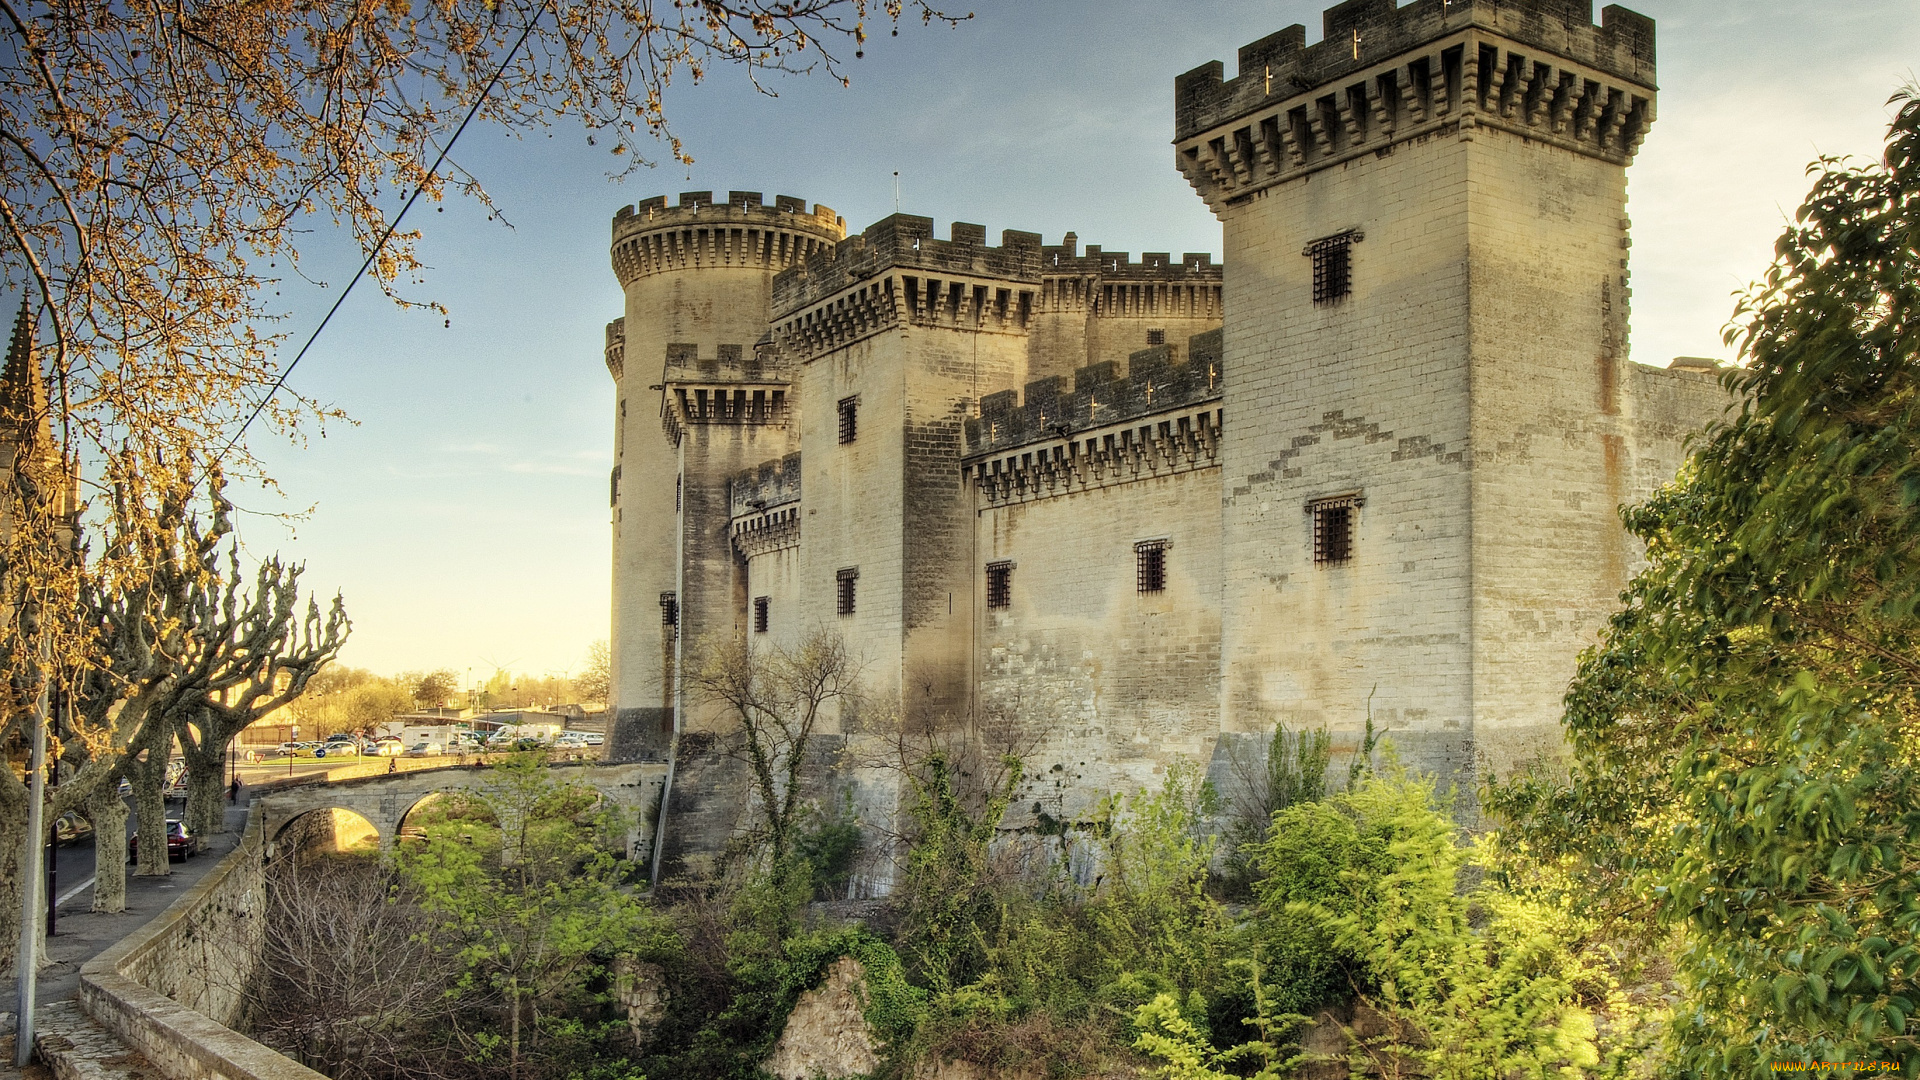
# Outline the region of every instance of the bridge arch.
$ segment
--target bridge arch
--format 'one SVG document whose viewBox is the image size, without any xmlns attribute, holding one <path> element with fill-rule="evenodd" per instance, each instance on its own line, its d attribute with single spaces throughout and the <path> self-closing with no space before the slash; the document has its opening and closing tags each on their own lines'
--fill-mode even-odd
<svg viewBox="0 0 1920 1080">
<path fill-rule="evenodd" d="M 267 852 L 269 858 L 283 856 L 297 858 L 338 855 L 373 854 L 385 848 L 388 839 L 375 822 L 356 810 L 340 805 L 325 805 L 302 810 L 282 820 L 270 835 Z"/>
</svg>

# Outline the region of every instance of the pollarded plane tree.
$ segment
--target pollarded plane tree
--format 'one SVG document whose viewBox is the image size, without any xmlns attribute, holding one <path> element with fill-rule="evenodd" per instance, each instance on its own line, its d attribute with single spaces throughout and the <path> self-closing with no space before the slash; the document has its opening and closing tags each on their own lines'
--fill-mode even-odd
<svg viewBox="0 0 1920 1080">
<path fill-rule="evenodd" d="M 314 674 L 337 655 L 351 627 L 338 595 L 325 615 L 314 597 L 301 610 L 298 567 L 269 557 L 248 575 L 230 538 L 229 510 L 215 477 L 212 524 L 203 533 L 192 514 L 183 517 L 178 546 L 156 560 L 150 586 L 117 609 L 123 641 L 172 636 L 165 651 L 172 668 L 132 736 L 120 767 L 132 784 L 140 832 L 140 874 L 166 874 L 163 787 L 172 750 L 178 746 L 187 769 L 187 827 L 203 836 L 223 829 L 222 780 L 228 746 L 246 726 L 301 694 Z"/>
</svg>

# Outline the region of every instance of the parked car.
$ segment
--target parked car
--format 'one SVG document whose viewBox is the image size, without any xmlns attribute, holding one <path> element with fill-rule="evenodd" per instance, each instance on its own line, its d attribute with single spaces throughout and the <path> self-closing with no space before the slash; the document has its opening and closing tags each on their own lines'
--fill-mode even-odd
<svg viewBox="0 0 1920 1080">
<path fill-rule="evenodd" d="M 379 756 L 393 757 L 402 755 L 407 749 L 398 738 L 384 738 L 377 741 L 376 748 L 373 752 Z"/>
<path fill-rule="evenodd" d="M 587 746 L 599 746 L 604 744 L 604 734 L 589 732 L 584 734 L 584 740 Z"/>
<path fill-rule="evenodd" d="M 198 837 L 190 833 L 182 821 L 175 819 L 166 819 L 167 848 L 169 860 L 179 859 L 183 861 L 200 851 L 200 843 Z M 128 861 L 133 863 L 137 858 L 138 832 L 128 838 Z"/>
<path fill-rule="evenodd" d="M 334 757 L 357 756 L 359 752 L 356 746 L 351 742 L 336 742 L 330 741 L 317 748 L 314 752 L 315 757 Z"/>
<path fill-rule="evenodd" d="M 443 752 L 443 748 L 437 744 L 426 742 L 421 742 L 406 750 L 406 756 L 411 757 L 437 756 Z"/>
<path fill-rule="evenodd" d="M 72 844 L 91 836 L 94 830 L 90 822 L 78 812 L 68 811 L 54 820 L 53 828 L 57 844 Z"/>
<path fill-rule="evenodd" d="M 284 756 L 292 756 L 295 752 L 302 744 L 294 741 L 286 741 L 278 745 L 277 752 Z"/>
</svg>

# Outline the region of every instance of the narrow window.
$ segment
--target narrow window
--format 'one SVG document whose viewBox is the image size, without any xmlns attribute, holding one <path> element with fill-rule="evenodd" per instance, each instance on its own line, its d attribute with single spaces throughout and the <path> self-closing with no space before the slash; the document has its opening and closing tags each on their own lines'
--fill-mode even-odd
<svg viewBox="0 0 1920 1080">
<path fill-rule="evenodd" d="M 611 469 L 610 482 L 610 506 L 618 506 L 620 493 L 621 466 L 617 464 Z"/>
<path fill-rule="evenodd" d="M 1362 502 L 1357 495 L 1316 500 L 1308 504 L 1311 521 L 1314 561 L 1316 565 L 1342 565 L 1352 559 L 1354 545 L 1355 510 Z"/>
<path fill-rule="evenodd" d="M 676 514 L 682 511 L 682 501 L 683 475 L 676 476 L 676 489 L 675 504 Z"/>
<path fill-rule="evenodd" d="M 838 404 L 838 441 L 842 444 L 854 442 L 857 432 L 857 407 L 858 401 L 857 396 L 840 400 Z"/>
<path fill-rule="evenodd" d="M 1135 544 L 1137 581 L 1138 592 L 1144 594 L 1164 591 L 1166 578 L 1166 556 L 1167 540 L 1156 540 L 1140 541 Z"/>
<path fill-rule="evenodd" d="M 855 610 L 856 585 L 859 572 L 857 568 L 843 568 L 837 572 L 837 614 L 844 616 L 853 614 Z"/>
<path fill-rule="evenodd" d="M 1162 329 L 1153 329 L 1146 332 L 1146 342 L 1148 346 L 1157 346 L 1165 344 L 1165 331 Z"/>
<path fill-rule="evenodd" d="M 1012 562 L 1008 561 L 999 561 L 987 564 L 987 602 L 989 608 L 1001 609 L 1010 607 Z"/>
<path fill-rule="evenodd" d="M 1351 270 L 1350 251 L 1352 243 L 1361 238 L 1357 231 L 1348 231 L 1314 241 L 1308 245 L 1305 252 L 1312 260 L 1312 279 L 1313 301 L 1317 304 L 1328 304 L 1337 302 L 1351 293 Z"/>
<path fill-rule="evenodd" d="M 770 598 L 766 596 L 754 598 L 753 605 L 753 624 L 755 633 L 764 633 L 768 631 L 769 620 Z"/>
<path fill-rule="evenodd" d="M 677 633 L 679 618 L 679 611 L 676 592 L 661 592 L 659 599 L 662 615 L 662 625 Z"/>
</svg>

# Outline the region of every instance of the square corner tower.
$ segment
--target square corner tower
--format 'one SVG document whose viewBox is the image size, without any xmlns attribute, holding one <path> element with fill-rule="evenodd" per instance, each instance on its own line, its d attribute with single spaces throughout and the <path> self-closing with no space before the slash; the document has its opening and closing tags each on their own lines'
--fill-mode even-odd
<svg viewBox="0 0 1920 1080">
<path fill-rule="evenodd" d="M 1655 116 L 1653 22 L 1615 6 L 1595 26 L 1587 0 L 1348 0 L 1325 12 L 1323 39 L 1309 47 L 1298 24 L 1241 49 L 1236 78 L 1209 63 L 1176 80 L 1176 164 L 1223 223 L 1225 264 L 1223 580 L 1223 731 L 1329 726 L 1347 746 L 1370 712 L 1413 766 L 1466 782 L 1557 748 L 1560 703 L 1580 649 L 1594 640 L 1638 556 L 1615 510 L 1672 475 L 1671 431 L 1653 448 L 1635 427 L 1642 394 L 1660 391 L 1627 364 L 1626 169 Z"/>
</svg>

